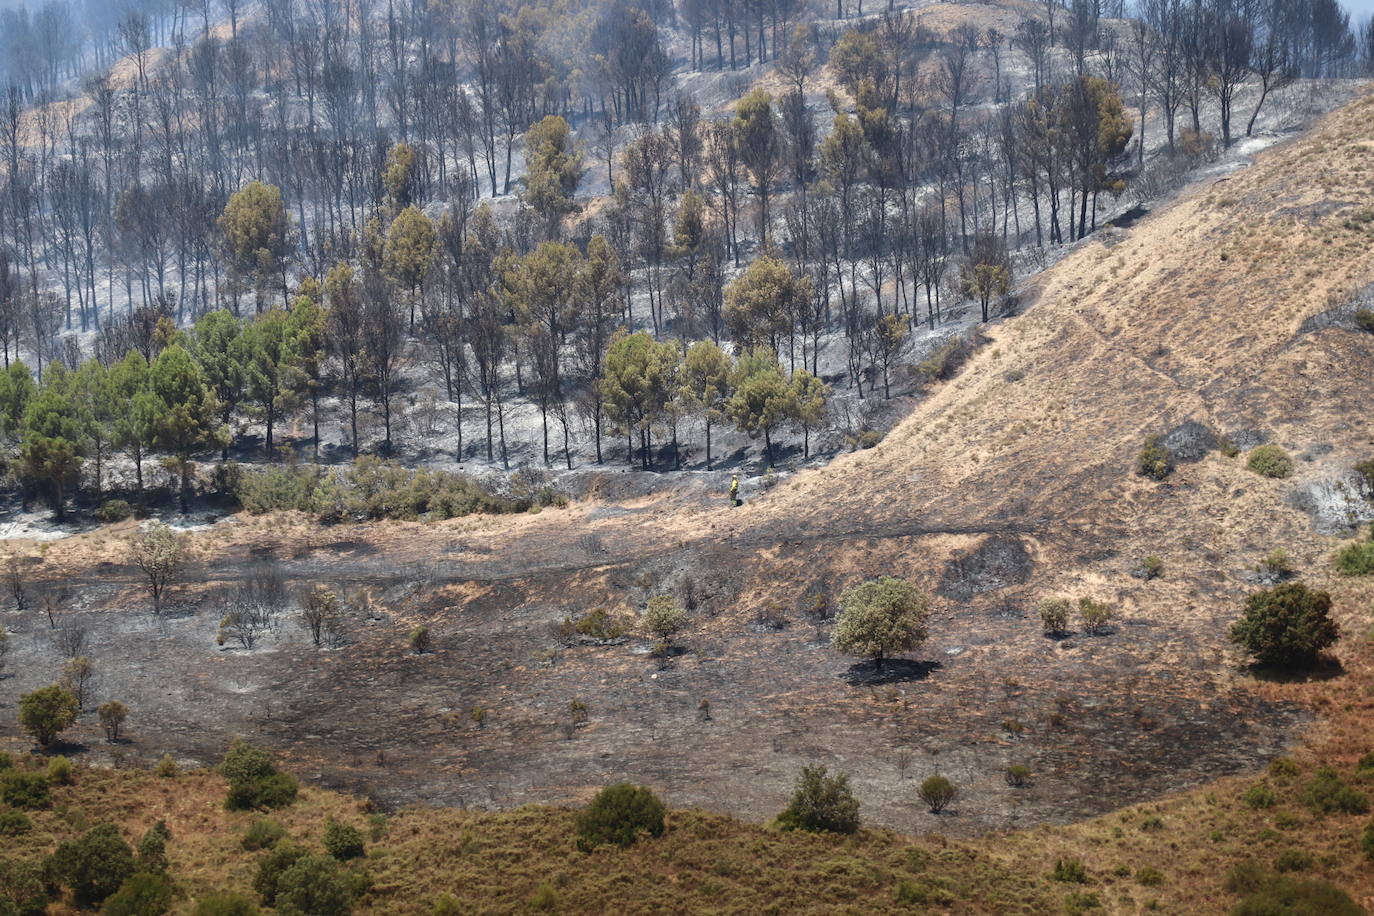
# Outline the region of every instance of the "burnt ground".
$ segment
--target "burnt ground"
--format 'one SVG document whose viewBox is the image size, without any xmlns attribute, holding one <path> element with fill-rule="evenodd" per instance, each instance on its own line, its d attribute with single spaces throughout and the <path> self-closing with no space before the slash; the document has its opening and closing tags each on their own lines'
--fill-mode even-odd
<svg viewBox="0 0 1374 916">
<path fill-rule="evenodd" d="M 1260 765 L 1283 750 L 1305 717 L 1297 708 L 1268 702 L 1237 686 L 1217 638 L 1227 621 L 1197 615 L 1180 624 L 1131 613 L 1102 636 L 1043 637 L 1026 582 L 1043 545 L 1029 530 L 931 529 L 914 522 L 843 519 L 822 527 L 744 527 L 720 538 L 680 541 L 637 522 L 635 506 L 602 506 L 565 525 L 548 525 L 497 549 L 488 541 L 432 531 L 426 538 L 351 537 L 348 525 L 324 530 L 306 542 L 237 547 L 189 571 L 173 608 L 158 619 L 149 613 L 133 569 L 111 562 L 68 578 L 70 623 L 88 629 L 87 653 L 98 665 L 97 701 L 119 697 L 132 708 L 128 742 L 109 746 L 88 711 L 65 752 L 94 760 L 146 766 L 167 751 L 187 765 L 213 763 L 235 735 L 270 744 L 305 778 L 368 795 L 387 808 L 416 802 L 484 808 L 576 801 L 608 782 L 626 779 L 653 785 L 675 806 L 702 806 L 762 822 L 781 810 L 800 766 L 819 762 L 848 773 L 869 821 L 912 832 L 965 833 L 1081 818 Z M 252 651 L 215 645 L 220 588 L 243 574 L 253 557 L 275 550 L 292 581 L 371 589 L 374 609 L 352 608 L 342 646 L 317 650 L 291 615 Z M 835 594 L 858 576 L 883 572 L 909 576 L 940 596 L 927 645 L 880 674 L 828 646 L 828 625 L 803 614 L 815 593 Z M 649 595 L 674 592 L 691 611 L 693 626 L 670 657 L 657 659 L 634 633 L 607 645 L 566 645 L 553 629 L 559 620 L 601 605 L 630 622 Z M 12 747 L 23 747 L 14 722 L 17 695 L 51 680 L 62 664 L 40 611 L 0 614 L 13 636 L 8 679 L 0 682 L 0 721 Z M 914 796 L 918 780 L 939 771 L 963 789 L 957 804 L 937 818 Z M 434 650 L 417 656 L 405 641 L 420 622 L 434 633 Z M 1032 786 L 1009 788 L 1002 773 L 1013 762 L 1032 767 Z M 943 566 L 922 561 L 937 545 L 953 555 Z M 777 600 L 783 621 L 761 620 L 758 610 Z M 586 704 L 586 722 L 573 723 L 572 701 Z"/>
</svg>

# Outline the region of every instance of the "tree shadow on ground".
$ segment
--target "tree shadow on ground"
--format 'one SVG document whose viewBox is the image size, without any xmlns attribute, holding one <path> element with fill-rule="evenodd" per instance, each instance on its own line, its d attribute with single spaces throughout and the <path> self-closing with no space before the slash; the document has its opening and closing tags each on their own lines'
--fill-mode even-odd
<svg viewBox="0 0 1374 916">
<path fill-rule="evenodd" d="M 1330 656 L 1323 655 L 1318 660 L 1316 665 L 1310 668 L 1285 668 L 1263 665 L 1256 663 L 1246 666 L 1245 670 L 1258 680 L 1274 683 L 1288 683 L 1297 684 L 1324 681 L 1344 676 L 1347 672 L 1340 660 Z"/>
<path fill-rule="evenodd" d="M 942 663 L 935 661 L 916 661 L 904 659 L 890 659 L 884 661 L 880 671 L 872 660 L 861 661 L 851 666 L 839 676 L 851 686 L 874 686 L 922 680 L 943 667 Z"/>
</svg>

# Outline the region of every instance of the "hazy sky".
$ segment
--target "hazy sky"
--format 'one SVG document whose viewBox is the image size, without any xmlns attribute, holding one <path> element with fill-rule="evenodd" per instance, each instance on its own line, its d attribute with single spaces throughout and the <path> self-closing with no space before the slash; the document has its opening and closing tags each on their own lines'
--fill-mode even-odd
<svg viewBox="0 0 1374 916">
<path fill-rule="evenodd" d="M 1374 12 L 1374 0 L 1341 0 L 1346 8 L 1351 11 L 1353 19 L 1361 19 L 1368 16 Z"/>
</svg>

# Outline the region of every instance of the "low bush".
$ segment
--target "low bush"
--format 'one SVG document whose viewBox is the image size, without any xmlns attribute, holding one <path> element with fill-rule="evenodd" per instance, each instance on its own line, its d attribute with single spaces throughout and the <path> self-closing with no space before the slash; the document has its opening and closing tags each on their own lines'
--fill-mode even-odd
<svg viewBox="0 0 1374 916">
<path fill-rule="evenodd" d="M 277 821 L 270 818 L 258 818 L 251 823 L 240 842 L 241 847 L 246 851 L 254 851 L 274 848 L 287 834 L 286 828 Z"/>
<path fill-rule="evenodd" d="M 277 510 L 297 510 L 312 513 L 324 521 L 399 519 L 446 519 L 477 513 L 503 513 L 528 511 L 531 507 L 563 504 L 567 501 L 549 487 L 530 487 L 513 480 L 514 494 L 510 497 L 496 496 L 471 478 L 455 472 L 408 468 L 372 457 L 363 457 L 339 471 L 326 471 L 313 466 L 276 465 L 259 470 L 236 468 L 223 476 L 234 499 L 248 512 L 256 514 Z"/>
<path fill-rule="evenodd" d="M 360 831 L 352 826 L 332 819 L 327 823 L 323 838 L 323 844 L 327 852 L 336 860 L 345 861 L 362 856 L 365 851 L 364 840 Z"/>
<path fill-rule="evenodd" d="M 15 768 L 4 771 L 0 776 L 0 802 L 14 808 L 35 809 L 46 808 L 50 801 L 49 782 L 43 774 Z"/>
<path fill-rule="evenodd" d="M 1320 879 L 1298 879 L 1281 875 L 1268 877 L 1231 910 L 1231 916 L 1365 916 L 1364 908 L 1355 903 L 1347 893 L 1335 885 Z"/>
<path fill-rule="evenodd" d="M 1374 310 L 1366 309 L 1360 309 L 1355 312 L 1353 317 L 1356 327 L 1368 333 L 1374 334 Z"/>
<path fill-rule="evenodd" d="M 1031 770 L 1025 765 L 1016 764 L 1007 767 L 1004 775 L 1007 785 L 1014 787 L 1025 787 L 1029 782 L 1031 774 Z"/>
<path fill-rule="evenodd" d="M 45 874 L 44 866 L 38 861 L 16 861 L 0 858 L 0 912 L 8 916 L 47 916 L 51 882 Z"/>
<path fill-rule="evenodd" d="M 105 523 L 114 523 L 126 520 L 134 515 L 132 507 L 127 501 L 121 499 L 111 499 L 106 501 L 96 510 L 97 519 Z"/>
<path fill-rule="evenodd" d="M 1137 457 L 1136 470 L 1139 475 L 1158 481 L 1164 480 L 1174 469 L 1173 457 L 1168 448 L 1163 445 L 1162 438 L 1156 434 L 1147 439 Z"/>
<path fill-rule="evenodd" d="M 460 916 L 464 911 L 460 902 L 454 895 L 446 893 L 436 898 L 433 902 L 430 909 L 430 916 Z"/>
<path fill-rule="evenodd" d="M 171 834 L 164 820 L 159 819 L 144 835 L 140 840 L 137 855 L 137 864 L 140 871 L 151 873 L 165 873 L 169 865 L 166 852 L 167 845 L 171 838 Z"/>
<path fill-rule="evenodd" d="M 232 810 L 267 809 L 287 806 L 294 801 L 299 788 L 295 777 L 277 770 L 270 751 L 237 739 L 231 745 L 219 769 L 230 784 L 224 807 Z"/>
<path fill-rule="evenodd" d="M 178 772 L 178 768 L 174 759 L 168 754 L 164 754 L 159 760 L 155 767 L 154 771 L 157 776 L 163 778 L 170 778 L 176 776 Z"/>
<path fill-rule="evenodd" d="M 1361 846 L 1367 858 L 1374 860 L 1374 822 L 1370 822 L 1364 829 L 1361 835 Z"/>
<path fill-rule="evenodd" d="M 71 890 L 75 901 L 79 906 L 92 907 L 99 905 L 118 890 L 135 871 L 135 861 L 133 851 L 113 824 L 103 824 L 94 828 L 77 838 L 65 841 L 59 845 L 48 861 L 48 872 L 61 884 Z"/>
<path fill-rule="evenodd" d="M 429 651 L 432 647 L 432 639 L 429 627 L 421 625 L 416 627 L 412 630 L 408 639 L 409 648 L 416 654 L 423 654 Z"/>
<path fill-rule="evenodd" d="M 804 830 L 812 832 L 829 832 L 847 834 L 855 832 L 860 825 L 859 804 L 849 787 L 847 776 L 843 774 L 828 776 L 825 766 L 803 766 L 790 802 L 777 819 L 777 823 L 783 830 Z"/>
<path fill-rule="evenodd" d="M 50 746 L 58 734 L 75 724 L 79 713 L 79 706 L 76 696 L 62 685 L 54 684 L 20 696 L 19 719 L 21 727 L 35 739 L 41 747 L 46 748 Z"/>
<path fill-rule="evenodd" d="M 1294 573 L 1295 569 L 1291 556 L 1286 549 L 1280 547 L 1271 550 L 1257 562 L 1254 570 L 1264 578 L 1273 582 L 1281 581 Z"/>
<path fill-rule="evenodd" d="M 617 639 L 625 635 L 626 629 L 624 622 L 612 615 L 603 608 L 596 608 L 578 618 L 567 617 L 557 625 L 557 636 L 563 644 L 571 645 L 583 639 L 599 642 L 606 642 Z"/>
<path fill-rule="evenodd" d="M 1039 605 L 1039 613 L 1044 633 L 1050 636 L 1056 636 L 1067 632 L 1068 623 L 1072 607 L 1071 603 L 1067 599 L 1059 598 L 1043 599 Z"/>
<path fill-rule="evenodd" d="M 1246 805 L 1252 809 L 1257 810 L 1272 808 L 1276 802 L 1276 795 L 1268 784 L 1261 782 L 1251 786 L 1244 794 L 1243 799 Z"/>
<path fill-rule="evenodd" d="M 1291 848 L 1283 851 L 1275 858 L 1274 866 L 1275 872 L 1286 873 L 1310 870 L 1314 864 L 1314 859 L 1311 853 L 1302 849 Z"/>
<path fill-rule="evenodd" d="M 958 795 L 958 788 L 947 778 L 940 775 L 933 775 L 922 782 L 917 792 L 918 796 L 933 814 L 940 814 Z"/>
<path fill-rule="evenodd" d="M 1271 761 L 1268 768 L 1269 775 L 1280 785 L 1288 785 L 1300 775 L 1300 769 L 1295 761 L 1287 757 L 1279 757 Z"/>
<path fill-rule="evenodd" d="M 1052 878 L 1057 881 L 1065 883 L 1075 883 L 1084 884 L 1088 882 L 1088 873 L 1082 862 L 1076 858 L 1069 857 L 1057 859 L 1052 872 Z"/>
<path fill-rule="evenodd" d="M 1098 635 L 1102 633 L 1114 615 L 1111 605 L 1086 597 L 1079 599 L 1078 605 L 1079 615 L 1085 632 L 1091 635 Z"/>
<path fill-rule="evenodd" d="M 23 811 L 15 810 L 0 811 L 0 836 L 18 836 L 30 832 L 33 826 L 32 820 Z"/>
<path fill-rule="evenodd" d="M 657 838 L 665 831 L 665 806 L 649 788 L 625 783 L 619 783 L 602 789 L 589 805 L 576 816 L 576 827 L 580 847 L 589 848 L 604 844 L 626 847 L 631 845 L 643 834 Z"/>
<path fill-rule="evenodd" d="M 1258 446 L 1250 452 L 1247 458 L 1247 466 L 1249 470 L 1268 478 L 1283 479 L 1291 476 L 1293 469 L 1293 462 L 1291 458 L 1280 446 L 1270 444 Z"/>
<path fill-rule="evenodd" d="M 106 900 L 101 912 L 106 916 L 162 916 L 171 908 L 174 894 L 172 884 L 166 875 L 157 873 L 137 873 L 126 880 L 116 893 Z"/>
<path fill-rule="evenodd" d="M 1084 891 L 1073 891 L 1066 895 L 1064 903 L 1064 916 L 1084 916 L 1102 908 L 1101 900 L 1096 893 Z"/>
<path fill-rule="evenodd" d="M 1149 887 L 1158 886 L 1162 884 L 1164 880 L 1164 876 L 1162 872 L 1152 867 L 1146 866 L 1137 870 L 1135 874 L 1135 879 L 1139 885 Z"/>
<path fill-rule="evenodd" d="M 295 863 L 308 855 L 307 851 L 298 846 L 288 843 L 279 843 L 260 860 L 253 882 L 253 888 L 259 895 L 263 904 L 269 907 L 275 907 L 281 876 Z"/>
<path fill-rule="evenodd" d="M 1338 551 L 1334 558 L 1335 567 L 1340 574 L 1348 576 L 1374 575 L 1374 541 L 1351 543 Z"/>
<path fill-rule="evenodd" d="M 1345 783 L 1333 769 L 1323 768 L 1318 770 L 1302 792 L 1301 801 L 1318 817 L 1333 814 L 1366 814 L 1369 810 L 1369 800 L 1365 794 Z"/>
<path fill-rule="evenodd" d="M 241 894 L 228 893 L 230 894 L 214 894 L 201 899 L 194 910 L 192 916 L 259 916 L 259 910 L 250 898 Z"/>
<path fill-rule="evenodd" d="M 528 907 L 535 912 L 552 912 L 558 908 L 558 896 L 553 886 L 546 881 L 540 884 L 530 898 Z"/>
<path fill-rule="evenodd" d="M 57 785 L 71 785 L 74 780 L 72 763 L 66 756 L 57 756 L 50 760 L 47 769 L 47 778 L 50 784 Z"/>
<path fill-rule="evenodd" d="M 1161 577 L 1163 570 L 1163 560 L 1156 555 L 1148 555 L 1141 558 L 1137 565 L 1132 571 L 1132 576 L 1145 580 L 1151 580 Z"/>
<path fill-rule="evenodd" d="M 1310 590 L 1300 582 L 1289 582 L 1251 594 L 1247 599 L 1245 615 L 1231 627 L 1230 640 L 1242 646 L 1262 665 L 1291 669 L 1309 668 L 1315 665 L 1321 651 L 1333 644 L 1339 636 L 1337 624 L 1330 619 L 1331 599 L 1327 592 Z"/>
<path fill-rule="evenodd" d="M 351 882 L 335 860 L 323 856 L 306 855 L 297 859 L 278 876 L 274 897 L 276 912 L 282 916 L 346 916 L 350 912 L 353 893 Z"/>
</svg>

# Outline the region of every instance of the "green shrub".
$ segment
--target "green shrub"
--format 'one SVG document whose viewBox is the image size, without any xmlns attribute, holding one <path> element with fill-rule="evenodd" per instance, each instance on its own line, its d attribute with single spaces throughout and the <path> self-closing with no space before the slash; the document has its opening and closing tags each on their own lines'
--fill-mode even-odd
<svg viewBox="0 0 1374 916">
<path fill-rule="evenodd" d="M 1320 879 L 1297 879 L 1286 876 L 1272 876 L 1231 910 L 1231 916 L 1365 916 L 1364 908 L 1356 904 L 1345 891 L 1334 885 Z"/>
<path fill-rule="evenodd" d="M 18 836 L 30 832 L 33 826 L 32 821 L 23 811 L 15 810 L 0 811 L 0 836 Z"/>
<path fill-rule="evenodd" d="M 1353 317 L 1356 327 L 1368 333 L 1374 334 L 1374 310 L 1366 309 L 1360 309 L 1355 312 Z"/>
<path fill-rule="evenodd" d="M 1290 457 L 1280 446 L 1270 444 L 1258 446 L 1250 452 L 1247 461 L 1248 469 L 1265 477 L 1279 479 L 1288 478 L 1293 472 L 1293 463 Z"/>
<path fill-rule="evenodd" d="M 295 777 L 277 770 L 270 751 L 237 739 L 231 745 L 219 769 L 230 784 L 224 807 L 231 810 L 266 809 L 283 807 L 294 802 L 299 786 Z"/>
<path fill-rule="evenodd" d="M 171 908 L 173 897 L 173 887 L 166 875 L 154 873 L 138 873 L 127 879 L 117 892 L 105 901 L 102 912 L 106 916 L 161 916 Z"/>
<path fill-rule="evenodd" d="M 1365 461 L 1355 464 L 1353 469 L 1355 473 L 1362 477 L 1366 488 L 1374 492 L 1374 459 Z"/>
<path fill-rule="evenodd" d="M 1256 564 L 1255 571 L 1273 579 L 1282 579 L 1293 574 L 1295 569 L 1291 556 L 1285 548 L 1279 547 L 1271 550 Z"/>
<path fill-rule="evenodd" d="M 431 916 L 460 916 L 464 912 L 461 903 L 453 894 L 444 893 L 435 899 L 430 910 Z"/>
<path fill-rule="evenodd" d="M 19 724 L 28 733 L 33 736 L 40 746 L 46 748 L 52 744 L 58 734 L 75 723 L 79 713 L 78 699 L 68 690 L 57 683 L 20 696 Z"/>
<path fill-rule="evenodd" d="M 1322 817 L 1331 814 L 1366 814 L 1369 810 L 1369 801 L 1365 794 L 1345 784 L 1334 770 L 1327 768 L 1322 768 L 1315 773 L 1313 778 L 1303 790 L 1300 800 L 1315 814 Z"/>
<path fill-rule="evenodd" d="M 73 781 L 73 766 L 70 760 L 64 756 L 57 756 L 50 760 L 47 769 L 47 780 L 54 785 L 70 785 Z"/>
<path fill-rule="evenodd" d="M 1258 810 L 1272 808 L 1276 802 L 1276 795 L 1267 783 L 1260 782 L 1253 785 L 1245 792 L 1243 799 L 1246 805 L 1252 809 Z"/>
<path fill-rule="evenodd" d="M 46 807 L 50 802 L 49 783 L 44 774 L 18 769 L 12 769 L 0 773 L 0 802 L 15 808 L 38 809 Z"/>
<path fill-rule="evenodd" d="M 1084 884 L 1088 882 L 1088 872 L 1080 860 L 1072 857 L 1056 859 L 1052 874 L 1053 879 L 1060 882 Z"/>
<path fill-rule="evenodd" d="M 51 874 L 63 885 L 69 888 L 79 906 L 94 907 L 116 892 L 135 871 L 134 853 L 113 824 L 102 824 L 88 831 L 80 837 L 61 843 L 49 860 Z"/>
<path fill-rule="evenodd" d="M 1050 636 L 1056 636 L 1067 632 L 1069 618 L 1072 606 L 1069 600 L 1061 598 L 1042 599 L 1039 605 L 1039 613 L 1044 633 Z"/>
<path fill-rule="evenodd" d="M 1374 575 L 1374 540 L 1349 544 L 1337 552 L 1334 561 L 1337 570 L 1340 574 L 1348 576 Z"/>
<path fill-rule="evenodd" d="M 280 874 L 276 884 L 275 909 L 282 916 L 346 916 L 350 912 L 353 893 L 350 881 L 336 861 L 323 856 L 306 855 L 299 858 Z"/>
<path fill-rule="evenodd" d="M 116 523 L 132 517 L 133 510 L 130 504 L 122 499 L 111 499 L 104 502 L 96 511 L 97 518 L 103 523 Z"/>
<path fill-rule="evenodd" d="M 13 861 L 0 858 L 0 912 L 8 916 L 46 916 L 51 882 L 45 876 L 43 865 L 36 861 Z"/>
<path fill-rule="evenodd" d="M 1135 874 L 1135 880 L 1142 886 L 1151 887 L 1161 885 L 1164 880 L 1164 876 L 1162 872 L 1152 867 L 1146 866 L 1137 870 Z"/>
<path fill-rule="evenodd" d="M 1310 852 L 1302 849 L 1291 848 L 1283 851 L 1275 858 L 1274 869 L 1280 873 L 1285 873 L 1310 870 L 1314 864 L 1314 859 Z"/>
<path fill-rule="evenodd" d="M 171 838 L 171 834 L 164 821 L 160 819 L 140 839 L 137 856 L 139 871 L 151 873 L 164 873 L 169 866 L 166 851 L 167 845 Z"/>
<path fill-rule="evenodd" d="M 253 851 L 272 848 L 285 837 L 287 832 L 284 826 L 270 818 L 258 818 L 251 823 L 240 842 L 241 847 L 246 851 Z"/>
<path fill-rule="evenodd" d="M 1279 757 L 1271 761 L 1268 768 L 1268 772 L 1271 778 L 1281 785 L 1288 785 L 1300 775 L 1300 769 L 1295 761 L 1287 757 Z"/>
<path fill-rule="evenodd" d="M 193 912 L 193 916 L 259 916 L 259 910 L 250 898 L 241 894 L 230 893 L 210 895 L 201 899 Z"/>
<path fill-rule="evenodd" d="M 170 778 L 176 776 L 178 772 L 178 768 L 174 759 L 168 754 L 164 754 L 155 766 L 155 773 L 158 777 L 165 778 Z"/>
<path fill-rule="evenodd" d="M 567 617 L 557 627 L 559 637 L 563 642 L 575 641 L 578 636 L 603 642 L 617 639 L 626 634 L 625 624 L 602 608 L 596 608 L 579 618 Z"/>
<path fill-rule="evenodd" d="M 411 650 L 416 654 L 423 654 L 431 649 L 432 645 L 432 638 L 428 627 L 421 625 L 413 629 L 408 639 L 408 644 Z"/>
<path fill-rule="evenodd" d="M 1065 916 L 1079 916 L 1100 909 L 1102 905 L 1097 893 L 1084 891 L 1074 891 L 1065 896 L 1064 909 Z"/>
<path fill-rule="evenodd" d="M 1370 751 L 1361 756 L 1357 762 L 1356 767 L 1356 775 L 1361 777 L 1370 776 L 1374 776 L 1374 751 Z"/>
<path fill-rule="evenodd" d="M 1031 770 L 1027 766 L 1019 764 L 1015 764 L 1007 767 L 1004 775 L 1006 783 L 1010 786 L 1015 787 L 1022 787 L 1028 784 L 1031 774 Z"/>
<path fill-rule="evenodd" d="M 264 905 L 271 907 L 275 906 L 281 876 L 299 860 L 308 855 L 307 851 L 291 843 L 279 843 L 260 860 L 253 884 L 254 891 L 258 893 Z"/>
<path fill-rule="evenodd" d="M 1157 481 L 1165 479 L 1173 470 L 1173 457 L 1168 448 L 1163 445 L 1161 437 L 1154 434 L 1147 439 L 1137 458 L 1136 469 L 1138 474 Z"/>
<path fill-rule="evenodd" d="M 665 806 L 648 788 L 625 783 L 619 783 L 602 789 L 589 805 L 577 815 L 576 825 L 580 845 L 588 848 L 603 844 L 609 844 L 627 847 L 634 843 L 641 833 L 657 838 L 664 833 Z"/>
<path fill-rule="evenodd" d="M 1327 592 L 1310 590 L 1299 581 L 1281 584 L 1252 594 L 1247 598 L 1245 615 L 1231 627 L 1230 640 L 1242 646 L 1262 665 L 1290 669 L 1310 668 L 1315 664 L 1320 652 L 1335 642 L 1340 634 L 1337 624 L 1330 619 L 1331 599 Z"/>
<path fill-rule="evenodd" d="M 323 845 L 332 857 L 340 861 L 345 861 L 362 856 L 365 851 L 363 835 L 353 826 L 330 819 L 327 824 L 323 837 Z"/>
<path fill-rule="evenodd" d="M 14 760 L 12 755 L 8 752 L 4 751 L 0 751 L 0 772 L 6 771 L 14 767 Z"/>
<path fill-rule="evenodd" d="M 1156 832 L 1164 829 L 1164 824 L 1163 819 L 1156 815 L 1149 815 L 1141 820 L 1140 829 L 1144 832 Z"/>
<path fill-rule="evenodd" d="M 1078 606 L 1080 618 L 1085 632 L 1090 635 L 1096 635 L 1100 634 L 1113 617 L 1113 611 L 1111 606 L 1104 602 L 1100 602 L 1084 596 L 1079 601 Z"/>
<path fill-rule="evenodd" d="M 859 803 L 850 790 L 846 774 L 827 775 L 825 766 L 803 766 L 788 805 L 777 818 L 777 825 L 785 830 L 798 830 L 847 834 L 855 832 L 860 824 Z"/>
<path fill-rule="evenodd" d="M 1148 581 L 1158 578 L 1162 575 L 1164 565 L 1162 559 L 1154 555 L 1148 555 L 1140 559 L 1136 569 L 1136 574 L 1138 577 Z"/>
<path fill-rule="evenodd" d="M 1264 885 L 1268 877 L 1262 865 L 1253 859 L 1246 859 L 1233 866 L 1228 872 L 1223 885 L 1227 891 L 1234 894 L 1249 894 L 1254 892 Z"/>
<path fill-rule="evenodd" d="M 1361 846 L 1367 858 L 1374 859 L 1374 821 L 1364 827 L 1361 837 Z"/>
<path fill-rule="evenodd" d="M 938 814 L 946 808 L 958 795 L 957 787 L 946 777 L 939 775 L 932 775 L 923 781 L 917 791 L 918 796 L 927 806 L 931 813 Z"/>
<path fill-rule="evenodd" d="M 555 910 L 558 905 L 558 897 L 554 887 L 546 880 L 539 885 L 529 900 L 529 909 L 540 912 L 547 912 Z"/>
</svg>

